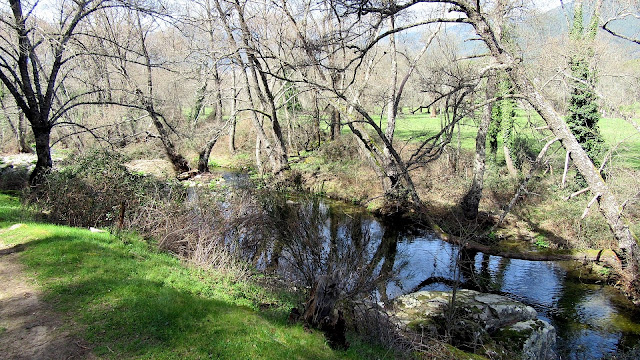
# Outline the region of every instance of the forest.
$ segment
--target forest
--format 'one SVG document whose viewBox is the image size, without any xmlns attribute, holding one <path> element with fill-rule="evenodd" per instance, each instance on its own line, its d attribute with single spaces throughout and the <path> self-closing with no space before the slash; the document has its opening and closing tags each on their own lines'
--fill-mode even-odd
<svg viewBox="0 0 640 360">
<path fill-rule="evenodd" d="M 635 0 L 11 0 L 0 3 L 0 285 L 0 345 L 7 358 L 243 358 L 632 359 L 640 356 L 640 3 Z M 42 314 L 39 320 L 18 314 Z"/>
</svg>

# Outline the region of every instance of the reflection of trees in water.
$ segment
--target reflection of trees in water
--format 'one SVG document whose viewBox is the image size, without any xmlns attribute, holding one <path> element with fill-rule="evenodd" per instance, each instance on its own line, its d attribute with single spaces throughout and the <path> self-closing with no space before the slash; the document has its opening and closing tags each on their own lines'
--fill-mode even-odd
<svg viewBox="0 0 640 360">
<path fill-rule="evenodd" d="M 510 263 L 510 258 L 499 257 L 498 264 L 493 276 L 490 270 L 490 255 L 481 253 L 481 260 L 478 266 L 476 259 L 479 251 L 463 248 L 460 252 L 459 268 L 463 277 L 469 285 L 482 292 L 487 292 L 498 291 L 504 286 L 504 276 L 507 268 Z"/>
<path fill-rule="evenodd" d="M 342 300 L 359 298 L 371 294 L 379 283 L 384 283 L 394 275 L 393 266 L 397 237 L 392 241 L 387 237 L 371 233 L 371 220 L 364 214 L 357 212 L 347 214 L 339 207 L 328 206 L 316 197 L 302 201 L 298 206 L 298 210 L 289 214 L 290 218 L 287 229 L 287 236 L 283 238 L 283 255 L 287 260 L 281 263 L 280 271 L 283 276 L 289 276 L 296 280 L 301 280 L 304 285 L 313 288 L 321 278 L 336 287 L 338 295 Z"/>
<path fill-rule="evenodd" d="M 584 333 L 590 331 L 589 326 L 581 322 L 581 315 L 579 312 L 580 304 L 586 301 L 586 299 L 591 292 L 586 290 L 584 284 L 579 284 L 565 276 L 561 285 L 562 290 L 556 304 L 554 304 L 553 309 L 549 309 L 549 316 L 552 320 L 558 334 L 559 334 L 558 351 L 560 356 L 570 358 L 587 358 L 593 355 L 592 350 L 588 348 L 597 344 L 589 344 L 584 342 Z"/>
<path fill-rule="evenodd" d="M 453 266 L 452 277 L 436 276 L 429 276 L 412 289 L 410 292 L 416 292 L 430 285 L 437 284 L 443 284 L 455 288 L 462 288 L 474 290 L 482 292 L 503 293 L 499 290 L 503 287 L 506 271 L 511 260 L 509 258 L 499 257 L 498 264 L 492 275 L 490 264 L 491 256 L 487 254 L 481 253 L 473 249 L 463 248 L 458 250 L 457 256 L 452 257 L 452 263 L 446 266 Z M 481 255 L 481 259 L 479 263 L 475 260 L 479 253 Z M 435 264 L 434 269 L 439 265 Z"/>
<path fill-rule="evenodd" d="M 366 213 L 339 206 L 332 206 L 320 198 L 309 196 L 290 201 L 282 194 L 271 192 L 263 195 L 255 192 L 249 195 L 243 194 L 242 207 L 229 215 L 236 220 L 228 230 L 227 237 L 237 239 L 237 245 L 244 257 L 259 268 L 276 272 L 289 281 L 310 289 L 316 286 L 321 278 L 334 286 L 341 299 L 358 299 L 372 294 L 376 289 L 384 289 L 389 280 L 397 274 L 396 255 L 399 232 L 395 230 L 372 231 L 374 220 Z"/>
<path fill-rule="evenodd" d="M 247 207 L 251 210 L 241 215 L 245 219 L 241 223 L 251 228 L 245 232 L 241 247 L 246 250 L 246 255 L 258 265 L 262 264 L 265 269 L 275 271 L 285 279 L 309 289 L 309 296 L 303 310 L 297 313 L 309 325 L 323 330 L 332 346 L 346 347 L 344 333 L 346 321 L 344 315 L 348 311 L 353 316 L 353 305 L 373 295 L 377 288 L 383 300 L 387 300 L 386 289 L 389 280 L 395 278 L 397 272 L 396 257 L 399 232 L 389 230 L 372 232 L 373 220 L 363 212 L 347 212 L 341 206 L 330 206 L 316 196 L 289 201 L 284 197 L 271 194 L 263 199 L 255 198 L 255 204 L 260 206 Z"/>
</svg>

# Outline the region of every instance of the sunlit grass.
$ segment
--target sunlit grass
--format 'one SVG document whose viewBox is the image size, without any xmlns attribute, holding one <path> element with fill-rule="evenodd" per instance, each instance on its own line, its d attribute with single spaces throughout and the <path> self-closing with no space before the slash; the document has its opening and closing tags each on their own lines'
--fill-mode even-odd
<svg viewBox="0 0 640 360">
<path fill-rule="evenodd" d="M 614 148 L 614 154 L 618 163 L 625 167 L 640 169 L 640 133 L 628 122 L 619 118 L 604 118 L 599 123 L 600 131 L 608 148 Z M 440 131 L 442 121 L 440 117 L 433 117 L 427 113 L 420 114 L 407 114 L 398 116 L 395 138 L 404 141 L 418 142 Z M 534 138 L 539 140 L 546 139 L 550 134 L 549 130 L 540 131 L 531 129 L 531 125 L 538 127 L 545 126 L 539 115 L 529 114 L 519 109 L 515 123 L 516 135 L 525 137 Z M 477 133 L 477 124 L 469 119 L 462 119 L 459 132 L 456 126 L 451 141 L 451 146 L 457 146 L 459 136 L 461 149 L 473 151 L 475 147 L 475 140 Z M 502 135 L 500 134 L 498 140 L 499 150 L 502 146 Z M 498 151 L 498 160 L 502 160 L 502 154 Z"/>
</svg>

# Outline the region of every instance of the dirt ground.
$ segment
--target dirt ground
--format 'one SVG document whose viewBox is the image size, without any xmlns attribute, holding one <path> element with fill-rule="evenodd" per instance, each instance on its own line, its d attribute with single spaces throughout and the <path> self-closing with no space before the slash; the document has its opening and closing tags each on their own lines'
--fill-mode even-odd
<svg viewBox="0 0 640 360">
<path fill-rule="evenodd" d="M 94 359 L 87 344 L 73 337 L 69 331 L 74 327 L 62 320 L 64 317 L 57 313 L 47 304 L 41 300 L 42 295 L 35 284 L 24 273 L 24 266 L 18 261 L 19 253 L 24 249 L 24 245 L 6 246 L 0 240 L 0 359 Z"/>
</svg>

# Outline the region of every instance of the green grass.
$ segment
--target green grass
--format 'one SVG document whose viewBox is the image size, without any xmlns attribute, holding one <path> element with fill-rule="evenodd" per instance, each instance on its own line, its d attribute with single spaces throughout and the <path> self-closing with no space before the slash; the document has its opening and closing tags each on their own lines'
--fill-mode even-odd
<svg viewBox="0 0 640 360">
<path fill-rule="evenodd" d="M 95 355 L 106 358 L 177 359 L 215 358 L 220 359 L 294 359 L 383 358 L 382 350 L 357 342 L 346 352 L 330 350 L 320 332 L 308 333 L 299 325 L 287 325 L 286 312 L 290 304 L 280 296 L 251 283 L 234 281 L 225 276 L 184 264 L 171 255 L 157 251 L 145 241 L 129 235 L 120 238 L 106 233 L 92 233 L 86 230 L 33 222 L 14 196 L 0 194 L 0 240 L 9 246 L 24 244 L 21 260 L 45 293 L 45 300 L 53 304 L 55 309 L 71 317 L 77 325 L 72 329 L 91 344 Z M 259 311 L 258 305 L 263 302 L 277 305 L 275 310 Z M 13 229 L 9 228 L 18 221 L 25 224 Z"/>
<path fill-rule="evenodd" d="M 612 147 L 620 144 L 615 152 L 617 159 L 624 167 L 640 169 L 640 133 L 630 124 L 622 119 L 616 118 L 604 118 L 599 123 L 601 133 L 608 147 Z"/>
<path fill-rule="evenodd" d="M 438 117 L 432 117 L 429 113 L 405 115 L 400 115 L 397 120 L 395 138 L 406 141 L 421 141 L 426 139 L 430 136 L 437 134 L 441 128 L 441 119 Z M 475 142 L 477 127 L 470 119 L 463 119 L 460 123 L 460 136 L 461 148 L 469 150 L 475 149 Z M 458 129 L 457 125 L 452 136 L 451 144 L 457 147 L 458 139 Z"/>
<path fill-rule="evenodd" d="M 613 147 L 620 143 L 615 152 L 616 159 L 623 167 L 640 169 L 640 133 L 634 129 L 632 125 L 622 119 L 616 118 L 603 118 L 599 124 L 602 135 L 608 147 Z M 440 129 L 440 118 L 431 116 L 427 113 L 415 114 L 399 115 L 397 122 L 395 135 L 397 139 L 404 141 L 419 141 L 437 133 Z M 460 141 L 462 149 L 474 151 L 475 147 L 475 139 L 477 132 L 477 125 L 469 119 L 465 119 L 461 122 L 460 133 Z M 515 123 L 516 131 L 520 136 L 532 137 L 533 132 L 530 128 L 528 118 L 524 110 L 518 110 L 518 115 Z M 536 127 L 544 125 L 538 115 L 531 115 L 531 121 Z M 458 131 L 456 127 L 451 142 L 451 146 L 457 146 L 458 140 Z M 502 138 L 500 134 L 498 148 L 502 147 Z M 500 162 L 502 154 L 500 150 L 497 155 Z"/>
</svg>

